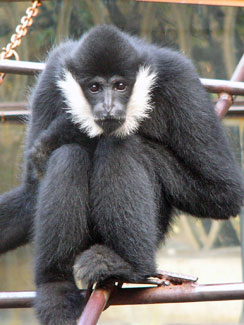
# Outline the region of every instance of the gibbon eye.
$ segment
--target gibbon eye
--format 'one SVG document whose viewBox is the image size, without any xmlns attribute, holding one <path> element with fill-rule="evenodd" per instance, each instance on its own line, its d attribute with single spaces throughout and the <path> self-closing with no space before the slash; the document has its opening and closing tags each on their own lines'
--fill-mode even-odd
<svg viewBox="0 0 244 325">
<path fill-rule="evenodd" d="M 120 81 L 121 82 L 116 82 L 114 86 L 115 89 L 119 91 L 124 91 L 126 88 L 126 84 L 125 83 Z"/>
<path fill-rule="evenodd" d="M 100 87 L 99 83 L 93 83 L 89 88 L 91 92 L 95 93 L 99 91 L 101 89 L 101 85 Z"/>
</svg>

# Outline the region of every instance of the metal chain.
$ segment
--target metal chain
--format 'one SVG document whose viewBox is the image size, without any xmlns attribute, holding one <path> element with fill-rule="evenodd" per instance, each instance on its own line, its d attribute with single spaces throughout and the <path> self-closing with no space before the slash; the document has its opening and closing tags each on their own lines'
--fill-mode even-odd
<svg viewBox="0 0 244 325">
<path fill-rule="evenodd" d="M 27 8 L 26 13 L 26 15 L 22 17 L 21 22 L 16 28 L 16 33 L 15 33 L 11 36 L 10 43 L 8 43 L 6 47 L 2 48 L 2 50 L 0 54 L 0 60 L 4 60 L 8 59 L 13 56 L 15 57 L 15 60 L 19 60 L 19 56 L 15 49 L 17 47 L 21 44 L 22 38 L 26 36 L 28 29 L 33 23 L 33 17 L 37 16 L 39 12 L 38 7 L 42 6 L 42 0 L 36 0 L 34 1 L 32 0 L 32 6 Z M 2 84 L 6 73 L 0 73 L 0 85 Z"/>
</svg>

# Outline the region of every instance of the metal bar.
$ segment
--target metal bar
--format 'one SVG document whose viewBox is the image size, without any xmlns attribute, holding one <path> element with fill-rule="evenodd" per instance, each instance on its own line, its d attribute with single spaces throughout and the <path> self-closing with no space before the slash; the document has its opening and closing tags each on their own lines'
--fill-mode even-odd
<svg viewBox="0 0 244 325">
<path fill-rule="evenodd" d="M 201 78 L 200 80 L 202 84 L 206 89 L 209 92 L 214 93 L 218 93 L 227 92 L 233 95 L 243 95 L 244 86 L 244 82 L 230 81 L 215 79 L 209 79 Z"/>
<path fill-rule="evenodd" d="M 30 112 L 26 110 L 19 110 L 17 111 L 0 111 L 0 123 L 3 123 L 10 120 L 13 121 L 26 121 L 28 118 L 30 114 Z"/>
<path fill-rule="evenodd" d="M 206 285 L 192 284 L 174 285 L 158 287 L 120 288 L 115 287 L 108 302 L 109 305 L 123 305 L 167 303 L 196 302 L 230 300 L 244 300 L 244 283 L 230 283 L 228 284 L 208 284 Z M 35 296 L 35 291 L 30 291 L 28 292 L 0 292 L 0 308 L 25 308 L 32 307 Z M 103 308 L 107 298 L 106 293 L 99 291 L 98 296 L 94 290 L 93 300 L 100 304 L 99 310 Z"/>
<path fill-rule="evenodd" d="M 41 72 L 45 67 L 45 63 L 41 63 L 22 61 L 0 60 L 0 72 L 6 73 L 21 74 L 32 75 Z M 218 93 L 227 92 L 233 95 L 244 95 L 244 83 L 238 81 L 240 80 L 232 81 L 221 80 L 215 79 L 211 79 L 201 78 L 200 80 L 208 92 Z"/>
<path fill-rule="evenodd" d="M 114 305 L 123 305 L 128 304 L 132 305 L 137 304 L 145 304 L 168 303 L 197 302 L 210 301 L 233 300 L 240 300 L 244 299 L 244 283 L 237 283 L 235 284 L 218 284 L 208 285 L 186 284 L 166 287 L 144 288 L 135 288 L 117 289 L 116 293 L 112 295 L 109 301 L 109 304 Z"/>
<path fill-rule="evenodd" d="M 19 74 L 30 75 L 41 72 L 44 69 L 45 65 L 44 63 L 31 62 L 25 61 L 3 60 L 0 60 L 0 72 L 7 73 Z"/>
<path fill-rule="evenodd" d="M 9 117 L 21 117 L 30 115 L 30 111 L 24 110 L 13 110 L 9 111 L 0 111 L 0 116 L 3 116 L 8 118 Z"/>
<path fill-rule="evenodd" d="M 103 288 L 99 288 L 93 291 L 79 320 L 78 321 L 78 325 L 96 325 L 98 320 L 108 301 L 112 291 L 113 287 L 113 285 Z"/>
<path fill-rule="evenodd" d="M 242 207 L 240 215 L 240 224 L 241 242 L 241 255 L 242 273 L 242 279 L 244 282 L 244 208 Z M 243 323 L 244 321 L 244 302 L 242 302 L 242 309 L 240 317 L 240 323 Z M 241 138 L 241 145 L 243 144 Z"/>
<path fill-rule="evenodd" d="M 3 308 L 29 308 L 33 306 L 33 302 L 36 295 L 37 294 L 33 291 L 26 291 L 22 292 L 0 292 L 0 309 Z"/>
<path fill-rule="evenodd" d="M 26 110 L 28 106 L 27 102 L 1 102 L 0 105 L 0 110 L 6 111 L 7 110 Z"/>
<path fill-rule="evenodd" d="M 234 81 L 243 81 L 244 79 L 244 55 L 243 55 L 238 64 L 232 76 L 231 80 Z"/>
<path fill-rule="evenodd" d="M 233 102 L 233 98 L 229 95 L 232 94 L 230 91 L 226 90 L 221 94 L 217 103 L 215 106 L 215 110 L 217 114 L 220 118 L 223 118 L 225 116 Z M 243 55 L 233 74 L 230 82 L 239 82 L 243 80 L 244 78 L 244 55 Z"/>
</svg>

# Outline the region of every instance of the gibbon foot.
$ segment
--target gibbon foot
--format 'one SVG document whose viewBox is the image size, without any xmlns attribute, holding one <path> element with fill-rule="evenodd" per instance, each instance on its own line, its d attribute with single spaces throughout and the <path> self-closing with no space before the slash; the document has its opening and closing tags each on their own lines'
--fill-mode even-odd
<svg viewBox="0 0 244 325">
<path fill-rule="evenodd" d="M 88 288 L 93 286 L 96 283 L 100 283 L 105 281 L 109 279 L 114 279 L 114 281 L 124 281 L 129 280 L 134 273 L 133 267 L 125 261 L 111 249 L 105 246 L 101 245 L 95 245 L 90 248 L 79 255 L 76 259 L 73 269 L 74 276 L 76 281 L 80 281 L 88 285 Z"/>
<path fill-rule="evenodd" d="M 134 268 L 111 249 L 103 245 L 94 245 L 87 250 L 81 253 L 76 259 L 73 269 L 74 276 L 76 281 L 80 281 L 88 287 L 88 292 L 91 292 L 95 283 L 98 287 L 117 282 L 118 286 L 122 286 L 123 282 L 131 283 L 148 284 L 160 286 L 165 285 L 174 285 L 198 281 L 196 277 L 163 271 L 158 271 L 157 273 L 150 275 L 143 275 L 138 272 L 135 272 Z"/>
</svg>

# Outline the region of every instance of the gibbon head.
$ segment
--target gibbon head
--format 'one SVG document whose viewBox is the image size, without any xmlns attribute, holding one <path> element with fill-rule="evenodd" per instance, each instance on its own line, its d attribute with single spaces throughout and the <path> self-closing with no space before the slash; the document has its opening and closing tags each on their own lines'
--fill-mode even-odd
<svg viewBox="0 0 244 325">
<path fill-rule="evenodd" d="M 69 113 L 74 123 L 79 125 L 80 129 L 86 132 L 89 137 L 94 137 L 102 134 L 123 137 L 135 133 L 138 128 L 141 121 L 147 117 L 152 107 L 151 93 L 156 81 L 156 74 L 148 64 L 144 63 L 133 42 L 133 37 L 131 39 L 116 28 L 111 26 L 99 26 L 94 28 L 84 36 L 77 44 L 67 61 L 62 73 L 61 78 L 56 82 L 61 91 L 67 106 L 65 108 Z"/>
</svg>

